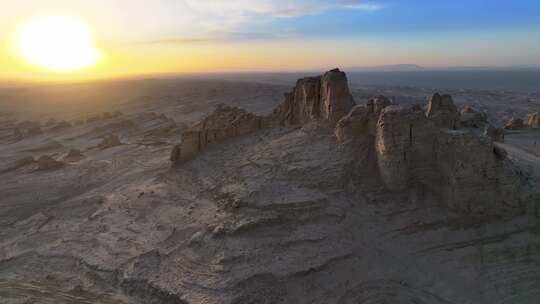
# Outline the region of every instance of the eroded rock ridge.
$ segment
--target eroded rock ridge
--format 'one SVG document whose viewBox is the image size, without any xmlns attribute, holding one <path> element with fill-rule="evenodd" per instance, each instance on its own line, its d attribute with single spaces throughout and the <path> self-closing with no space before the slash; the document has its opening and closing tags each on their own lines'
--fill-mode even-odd
<svg viewBox="0 0 540 304">
<path fill-rule="evenodd" d="M 320 76 L 300 79 L 291 93 L 286 94 L 284 101 L 269 116 L 259 116 L 237 108 L 221 106 L 200 123 L 183 133 L 183 142 L 172 151 L 171 160 L 176 165 L 194 158 L 209 146 L 239 136 L 277 126 L 301 126 L 315 124 L 324 128 L 335 128 L 336 144 L 350 150 L 355 155 L 350 178 L 362 183 L 371 181 L 387 190 L 409 192 L 414 201 L 434 197 L 444 205 L 456 211 L 488 215 L 513 214 L 521 212 L 522 208 L 518 193 L 519 181 L 505 157 L 506 153 L 497 143 L 504 141 L 504 132 L 490 124 L 486 115 L 468 107 L 460 112 L 449 95 L 434 94 L 425 106 L 405 107 L 393 104 L 391 100 L 383 96 L 374 97 L 364 105 L 356 105 L 349 90 L 345 73 L 335 69 Z"/>
</svg>

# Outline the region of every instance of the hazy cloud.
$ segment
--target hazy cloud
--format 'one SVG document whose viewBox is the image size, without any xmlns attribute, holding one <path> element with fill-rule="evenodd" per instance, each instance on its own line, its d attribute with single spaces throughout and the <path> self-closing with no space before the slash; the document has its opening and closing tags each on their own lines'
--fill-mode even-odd
<svg viewBox="0 0 540 304">
<path fill-rule="evenodd" d="M 262 15 L 270 17 L 295 17 L 307 15 L 318 14 L 331 9 L 353 9 L 358 10 L 373 11 L 382 9 L 384 6 L 375 2 L 355 0 L 298 0 L 294 1 L 288 0 L 184 0 L 188 6 L 201 13 L 223 16 L 244 17 L 255 15 Z"/>
<path fill-rule="evenodd" d="M 9 31 L 14 32 L 14 25 L 23 23 L 26 19 L 38 15 L 46 14 L 61 15 L 65 14 L 80 17 L 91 25 L 100 41 L 106 44 L 150 43 L 148 44 L 169 43 L 187 44 L 211 41 L 244 40 L 269 40 L 300 35 L 292 30 L 272 26 L 277 19 L 292 18 L 320 14 L 333 10 L 373 11 L 385 8 L 378 2 L 387 0 L 229 0 L 58 0 L 19 0 L 9 4 L 9 10 L 0 10 L 0 36 L 4 36 Z"/>
<path fill-rule="evenodd" d="M 267 40 L 291 37 L 296 35 L 295 29 L 291 29 L 267 32 L 261 29 L 261 25 L 271 22 L 277 18 L 290 18 L 320 14 L 330 10 L 344 10 L 375 11 L 385 8 L 380 3 L 371 1 L 349 0 L 183 0 L 179 2 L 172 2 L 178 0 L 162 0 L 167 2 L 172 10 L 170 16 L 174 16 L 175 22 L 183 26 L 178 26 L 179 30 L 176 34 L 166 35 L 154 40 L 136 42 L 141 43 L 158 44 L 162 43 L 171 44 L 179 44 L 209 42 L 220 42 L 246 40 Z M 160 18 L 162 24 L 170 18 Z M 258 25 L 257 30 L 253 31 L 253 25 Z"/>
</svg>

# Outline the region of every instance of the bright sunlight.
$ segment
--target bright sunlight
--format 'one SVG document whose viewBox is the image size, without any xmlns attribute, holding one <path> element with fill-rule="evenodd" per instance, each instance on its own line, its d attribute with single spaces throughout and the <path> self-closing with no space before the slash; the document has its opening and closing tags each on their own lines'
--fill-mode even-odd
<svg viewBox="0 0 540 304">
<path fill-rule="evenodd" d="M 69 17 L 52 16 L 33 20 L 23 26 L 19 34 L 18 45 L 19 53 L 29 62 L 40 67 L 51 70 L 62 71 L 78 70 L 95 64 L 99 58 L 99 53 L 95 45 L 94 38 L 90 29 L 87 25 L 80 21 Z"/>
</svg>

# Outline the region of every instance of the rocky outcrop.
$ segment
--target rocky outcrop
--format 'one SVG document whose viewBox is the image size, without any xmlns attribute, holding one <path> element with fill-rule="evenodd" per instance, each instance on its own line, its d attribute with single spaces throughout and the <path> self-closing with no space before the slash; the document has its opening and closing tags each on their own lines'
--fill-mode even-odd
<svg viewBox="0 0 540 304">
<path fill-rule="evenodd" d="M 39 157 L 37 161 L 38 166 L 38 170 L 54 170 L 59 169 L 65 166 L 65 163 L 61 161 L 58 161 L 51 157 L 46 155 Z"/>
<path fill-rule="evenodd" d="M 102 150 L 122 145 L 122 143 L 117 135 L 111 134 L 107 135 L 106 135 L 99 144 L 98 147 L 99 148 Z"/>
<path fill-rule="evenodd" d="M 367 106 L 357 105 L 351 110 L 349 114 L 342 118 L 336 125 L 335 134 L 339 142 L 344 143 L 360 139 L 364 134 L 365 136 L 374 135 L 372 125 L 373 125 L 373 121 L 376 117 L 373 111 L 373 107 Z"/>
<path fill-rule="evenodd" d="M 91 116 L 86 119 L 86 123 L 88 124 L 96 122 L 102 120 L 102 117 L 99 115 L 93 115 L 95 116 Z"/>
<path fill-rule="evenodd" d="M 505 134 L 503 129 L 499 128 L 496 127 L 490 124 L 488 124 L 484 127 L 484 131 L 483 135 L 490 138 L 493 142 L 504 142 L 505 140 Z"/>
<path fill-rule="evenodd" d="M 338 70 L 333 70 L 320 77 L 312 77 L 299 80 L 293 92 L 287 95 L 285 100 L 269 117 L 261 117 L 237 108 L 221 106 L 199 124 L 183 133 L 182 143 L 174 148 L 171 154 L 172 164 L 180 164 L 195 157 L 209 146 L 231 138 L 276 125 L 298 126 L 315 124 L 324 128 L 335 126 L 334 133 L 338 143 L 353 155 L 353 162 L 346 169 L 352 180 L 393 191 L 411 194 L 415 201 L 435 198 L 444 205 L 456 211 L 492 216 L 507 212 L 518 212 L 522 210 L 516 189 L 519 179 L 507 170 L 504 148 L 496 146 L 495 142 L 504 140 L 504 132 L 491 124 L 486 114 L 467 108 L 460 113 L 454 104 L 451 96 L 436 94 L 430 98 L 426 112 L 422 106 L 405 107 L 394 105 L 387 97 L 379 96 L 368 101 L 366 105 L 355 106 L 349 91 L 345 74 Z"/>
<path fill-rule="evenodd" d="M 171 154 L 171 162 L 175 165 L 194 158 L 209 146 L 222 142 L 228 139 L 243 135 L 260 130 L 265 126 L 267 119 L 263 117 L 250 113 L 242 109 L 220 105 L 217 109 L 200 123 L 186 131 L 182 132 L 182 141 L 180 145 L 175 146 Z"/>
<path fill-rule="evenodd" d="M 471 128 L 483 129 L 489 124 L 488 117 L 486 113 L 477 111 L 471 107 L 465 107 L 461 112 L 460 119 L 460 123 L 462 127 Z"/>
<path fill-rule="evenodd" d="M 410 192 L 416 200 L 435 195 L 448 207 L 455 211 L 492 216 L 500 214 L 518 213 L 523 210 L 516 190 L 519 180 L 513 173 L 508 171 L 507 164 L 504 159 L 504 151 L 494 146 L 494 141 L 503 141 L 504 137 L 502 130 L 494 127 L 475 111 L 468 111 L 464 114 L 471 114 L 477 117 L 470 120 L 461 118 L 450 97 L 436 94 L 429 102 L 427 114 L 418 107 L 406 108 L 398 106 L 386 106 L 379 115 L 368 110 L 355 109 L 339 122 L 335 130 L 339 142 L 348 142 L 352 141 L 370 143 L 366 138 L 375 133 L 375 140 L 372 147 L 364 147 L 362 155 L 357 156 L 357 161 L 364 162 L 357 167 L 369 167 L 369 161 L 365 157 L 366 151 L 374 149 L 377 165 L 376 172 L 357 171 L 360 174 L 380 178 L 381 184 L 388 190 Z M 455 130 L 460 120 L 476 123 L 466 124 L 467 128 Z M 474 131 L 483 125 L 485 129 L 481 132 Z M 379 118 L 374 122 L 370 115 L 375 115 Z"/>
<path fill-rule="evenodd" d="M 64 160 L 64 161 L 71 162 L 77 162 L 85 158 L 85 155 L 78 149 L 72 149 L 65 155 Z"/>
<path fill-rule="evenodd" d="M 191 159 L 206 149 L 207 146 L 220 142 L 230 138 L 249 133 L 271 126 L 282 125 L 288 126 L 314 123 L 334 126 L 346 115 L 348 114 L 355 104 L 349 89 L 346 74 L 337 69 L 328 72 L 321 76 L 304 78 L 299 80 L 292 92 L 285 95 L 285 100 L 268 116 L 259 116 L 238 108 L 234 108 L 221 105 L 209 116 L 200 123 L 182 133 L 182 143 L 176 146 L 171 153 L 171 161 L 175 164 Z M 373 107 L 381 108 L 390 102 L 385 98 L 381 97 L 372 101 Z"/>
<path fill-rule="evenodd" d="M 63 131 L 72 127 L 71 123 L 70 123 L 66 121 L 63 121 L 58 123 L 54 125 L 53 125 L 49 131 L 54 132 L 58 132 Z"/>
<path fill-rule="evenodd" d="M 349 89 L 346 74 L 337 69 L 325 73 L 323 76 L 304 78 L 299 80 L 291 93 L 286 94 L 285 100 L 274 112 L 278 120 L 285 125 L 301 125 L 313 122 L 326 122 L 331 124 L 335 124 L 352 109 L 355 103 Z"/>
<path fill-rule="evenodd" d="M 456 131 L 446 130 L 437 142 L 435 157 L 437 176 L 436 183 L 431 183 L 427 185 L 440 193 L 447 207 L 453 210 L 474 215 L 498 216 L 504 214 L 518 214 L 523 210 L 519 198 L 515 192 L 518 179 L 505 169 L 506 163 L 500 159 L 501 155 L 490 140 L 484 140 L 467 131 Z"/>
<path fill-rule="evenodd" d="M 377 115 L 381 113 L 382 110 L 388 106 L 389 106 L 393 103 L 386 97 L 381 95 L 376 97 L 369 100 L 367 104 L 368 112 L 377 114 Z"/>
<path fill-rule="evenodd" d="M 430 98 L 428 103 L 427 112 L 427 117 L 434 122 L 436 126 L 440 128 L 444 128 L 455 129 L 459 127 L 460 120 L 460 116 L 458 111 L 450 95 L 441 95 L 437 93 Z"/>
<path fill-rule="evenodd" d="M 508 130 L 520 130 L 525 128 L 526 126 L 524 120 L 520 118 L 512 118 L 511 120 L 507 122 L 504 128 Z"/>
<path fill-rule="evenodd" d="M 528 116 L 528 120 L 527 124 L 529 128 L 537 129 L 540 128 L 540 113 L 538 112 L 531 114 Z"/>
<path fill-rule="evenodd" d="M 436 94 L 431 100 L 426 114 L 421 107 L 408 108 L 394 105 L 384 107 L 378 114 L 370 102 L 367 107 L 357 106 L 337 124 L 335 132 L 338 142 L 353 148 L 356 154 L 355 174 L 368 178 L 378 178 L 382 186 L 389 190 L 408 192 L 416 199 L 435 196 L 445 205 L 455 211 L 492 216 L 520 212 L 522 207 L 516 192 L 516 186 L 519 182 L 518 178 L 507 170 L 504 149 L 495 146 L 495 141 L 503 141 L 504 137 L 502 130 L 494 127 L 482 117 L 478 116 L 474 124 L 466 124 L 467 128 L 453 129 L 460 125 L 458 121 L 463 121 L 452 102 L 451 97 Z M 464 114 L 477 115 L 475 111 L 468 111 Z M 377 167 L 371 166 L 371 162 L 377 162 Z M 483 125 L 485 129 L 477 130 Z M 365 157 L 373 154 L 376 157 Z"/>
<path fill-rule="evenodd" d="M 23 122 L 16 125 L 13 132 L 15 139 L 19 140 L 30 137 L 37 136 L 43 134 L 43 131 L 39 123 L 35 122 Z"/>
<path fill-rule="evenodd" d="M 422 111 L 415 109 L 396 106 L 391 106 L 384 109 L 381 113 L 376 126 L 376 137 L 375 148 L 380 176 L 383 184 L 390 190 L 404 190 L 412 184 L 422 183 L 426 180 L 432 179 L 435 174 L 432 169 L 433 156 L 431 154 L 433 150 L 433 141 L 437 132 L 436 123 L 429 120 Z"/>
<path fill-rule="evenodd" d="M 489 120 L 487 113 L 483 112 L 479 112 L 469 106 L 462 109 L 460 117 L 460 126 L 464 128 L 478 129 L 482 132 L 483 136 L 489 137 L 492 141 L 497 142 L 504 142 L 505 137 L 504 130 L 493 125 Z"/>
</svg>

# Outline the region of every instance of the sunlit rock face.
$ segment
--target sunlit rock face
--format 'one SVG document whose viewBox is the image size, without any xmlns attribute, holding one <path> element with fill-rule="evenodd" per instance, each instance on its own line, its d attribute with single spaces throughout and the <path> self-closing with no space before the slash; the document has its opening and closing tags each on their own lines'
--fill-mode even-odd
<svg viewBox="0 0 540 304">
<path fill-rule="evenodd" d="M 332 124 L 336 123 L 351 110 L 355 104 L 349 89 L 346 74 L 337 69 L 325 73 L 321 76 L 304 78 L 299 80 L 291 93 L 286 94 L 285 100 L 274 112 L 283 125 L 301 125 L 313 122 L 327 122 Z"/>
<path fill-rule="evenodd" d="M 540 113 L 537 112 L 537 113 L 530 114 L 528 117 L 528 124 L 527 122 L 528 127 L 535 129 L 536 129 L 540 128 Z"/>
<path fill-rule="evenodd" d="M 355 104 L 354 100 L 350 92 L 347 78 L 345 73 L 337 69 L 324 73 L 321 80 L 321 95 L 323 108 L 321 110 L 323 119 L 335 124 L 344 116 L 348 113 Z"/>
</svg>

